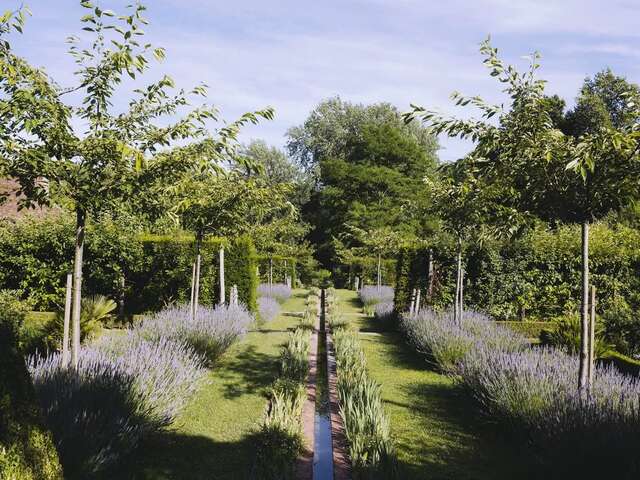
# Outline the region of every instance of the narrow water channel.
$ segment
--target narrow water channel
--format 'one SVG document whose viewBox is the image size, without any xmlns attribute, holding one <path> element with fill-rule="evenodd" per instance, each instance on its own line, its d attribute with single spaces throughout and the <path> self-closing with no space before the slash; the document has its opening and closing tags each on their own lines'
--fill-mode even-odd
<svg viewBox="0 0 640 480">
<path fill-rule="evenodd" d="M 328 388 L 327 359 L 325 324 L 325 293 L 323 289 L 321 300 L 322 304 L 320 322 L 320 331 L 318 337 L 317 364 L 316 389 L 315 434 L 315 439 L 313 469 L 313 476 L 314 480 L 333 480 L 333 458 Z"/>
</svg>

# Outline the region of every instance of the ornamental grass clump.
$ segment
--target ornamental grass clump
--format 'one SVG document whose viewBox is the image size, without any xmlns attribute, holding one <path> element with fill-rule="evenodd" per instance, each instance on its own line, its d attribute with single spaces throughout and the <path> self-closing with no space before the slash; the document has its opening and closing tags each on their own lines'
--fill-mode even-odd
<svg viewBox="0 0 640 480">
<path fill-rule="evenodd" d="M 270 297 L 259 297 L 257 303 L 258 301 L 258 315 L 260 322 L 264 323 L 268 323 L 276 318 L 280 311 L 280 304 L 274 299 Z"/>
<path fill-rule="evenodd" d="M 389 421 L 385 413 L 382 401 L 380 386 L 368 376 L 365 357 L 356 334 L 349 330 L 343 328 L 335 330 L 334 336 L 337 376 L 337 387 L 340 404 L 340 412 L 345 426 L 350 458 L 356 477 L 361 478 L 377 477 L 382 478 L 393 478 L 395 474 L 395 455 L 389 429 Z"/>
<path fill-rule="evenodd" d="M 238 339 L 246 333 L 248 329 L 255 321 L 253 316 L 243 305 L 218 305 L 214 307 L 199 306 L 196 318 L 192 318 L 189 306 L 171 307 L 143 319 L 136 329 L 142 337 L 151 340 L 157 340 L 163 337 L 183 342 L 206 357 L 209 366 L 213 365 L 218 358 Z"/>
<path fill-rule="evenodd" d="M 62 366 L 60 354 L 56 353 L 45 358 L 36 356 L 30 358 L 29 367 L 38 399 L 43 409 L 45 420 L 52 432 L 65 470 L 65 478 L 87 478 L 105 469 L 136 448 L 145 435 L 157 432 L 171 424 L 178 413 L 203 380 L 206 371 L 201 357 L 184 344 L 165 339 L 155 342 L 146 341 L 133 334 L 120 338 L 113 337 L 114 343 L 104 338 L 99 344 L 83 347 L 79 353 L 78 370 Z"/>
<path fill-rule="evenodd" d="M 292 290 L 290 286 L 286 284 L 280 283 L 276 283 L 272 284 L 260 284 L 258 287 L 258 295 L 261 297 L 269 297 L 274 299 L 281 304 L 290 298 L 292 294 Z"/>
<path fill-rule="evenodd" d="M 373 315 L 373 309 L 376 304 L 393 302 L 394 296 L 394 289 L 389 286 L 365 286 L 358 291 L 359 297 L 364 307 L 365 312 L 369 315 Z"/>
<path fill-rule="evenodd" d="M 257 477 L 262 479 L 277 480 L 293 478 L 294 472 L 293 468 L 295 460 L 302 451 L 304 447 L 301 422 L 302 410 L 306 394 L 305 384 L 309 373 L 309 354 L 311 347 L 311 334 L 308 328 L 303 327 L 304 317 L 300 326 L 290 333 L 280 355 L 280 376 L 271 387 L 271 400 L 260 430 L 257 437 L 257 448 L 258 452 L 256 463 Z"/>
</svg>

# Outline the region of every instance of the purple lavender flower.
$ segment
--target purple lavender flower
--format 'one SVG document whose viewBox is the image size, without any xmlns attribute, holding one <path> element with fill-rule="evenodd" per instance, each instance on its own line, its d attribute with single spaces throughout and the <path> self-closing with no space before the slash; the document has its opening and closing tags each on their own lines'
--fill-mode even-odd
<svg viewBox="0 0 640 480">
<path fill-rule="evenodd" d="M 270 284 L 260 284 L 258 287 L 258 295 L 261 297 L 267 297 L 275 299 L 278 303 L 282 303 L 291 297 L 292 291 L 291 287 L 286 284 L 278 283 Z"/>
<path fill-rule="evenodd" d="M 274 298 L 268 297 L 258 297 L 258 314 L 261 322 L 265 323 L 273 320 L 277 316 L 280 311 L 280 305 Z"/>
</svg>

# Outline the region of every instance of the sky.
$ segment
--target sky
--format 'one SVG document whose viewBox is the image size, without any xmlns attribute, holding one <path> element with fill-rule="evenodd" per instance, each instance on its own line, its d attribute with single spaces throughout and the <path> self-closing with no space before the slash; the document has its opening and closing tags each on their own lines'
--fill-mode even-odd
<svg viewBox="0 0 640 480">
<path fill-rule="evenodd" d="M 209 100 L 220 109 L 222 118 L 231 121 L 243 113 L 270 106 L 276 109 L 275 120 L 245 129 L 240 140 L 260 139 L 284 149 L 287 129 L 301 123 L 321 100 L 338 95 L 344 100 L 359 103 L 389 102 L 406 112 L 412 103 L 466 117 L 474 113 L 453 106 L 448 96 L 455 90 L 467 95 L 479 95 L 492 102 L 504 102 L 500 84 L 490 77 L 478 52 L 479 43 L 489 35 L 506 62 L 526 67 L 523 56 L 538 50 L 542 55 L 540 77 L 548 81 L 547 93 L 560 95 L 571 105 L 585 77 L 607 67 L 632 81 L 640 84 L 640 0 L 383 0 L 243 0 L 225 1 L 203 0 L 147 0 L 147 41 L 165 48 L 168 56 L 145 76 L 145 84 L 168 73 L 180 87 L 190 88 L 203 82 L 209 86 Z M 63 86 L 73 85 L 74 63 L 67 53 L 66 36 L 80 34 L 82 10 L 78 0 L 24 0 L 32 12 L 23 35 L 12 38 L 13 47 L 35 65 L 42 66 Z M 468 142 L 441 138 L 440 158 L 446 161 L 458 159 L 472 148 Z M 121 14 L 132 0 L 96 2 Z M 0 0 L 1 11 L 24 2 Z M 115 99 L 124 105 L 126 94 Z"/>
</svg>

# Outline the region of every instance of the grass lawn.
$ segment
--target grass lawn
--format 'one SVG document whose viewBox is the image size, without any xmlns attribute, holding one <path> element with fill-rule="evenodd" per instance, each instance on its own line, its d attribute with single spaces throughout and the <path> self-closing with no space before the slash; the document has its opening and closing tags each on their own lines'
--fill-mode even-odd
<svg viewBox="0 0 640 480">
<path fill-rule="evenodd" d="M 307 290 L 295 290 L 293 296 L 284 304 L 282 313 L 274 320 L 258 330 L 248 333 L 244 339 L 230 349 L 210 372 L 207 385 L 200 390 L 181 415 L 172 431 L 147 441 L 132 459 L 131 464 L 122 466 L 118 472 L 110 472 L 110 478 L 161 479 L 242 479 L 249 478 L 255 457 L 253 437 L 262 420 L 267 403 L 267 389 L 278 374 L 278 357 L 289 330 L 300 321 L 291 312 L 303 312 Z"/>
<path fill-rule="evenodd" d="M 526 460 L 526 452 L 519 451 L 509 444 L 509 440 L 499 438 L 498 433 L 478 417 L 478 411 L 465 393 L 451 379 L 430 370 L 422 358 L 405 345 L 397 332 L 379 331 L 372 318 L 358 315 L 361 311 L 355 292 L 339 289 L 340 309 L 360 330 L 360 337 L 371 376 L 381 384 L 386 410 L 390 418 L 391 431 L 398 453 L 401 479 L 508 480 L 534 478 Z"/>
</svg>

